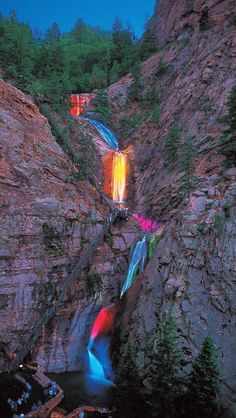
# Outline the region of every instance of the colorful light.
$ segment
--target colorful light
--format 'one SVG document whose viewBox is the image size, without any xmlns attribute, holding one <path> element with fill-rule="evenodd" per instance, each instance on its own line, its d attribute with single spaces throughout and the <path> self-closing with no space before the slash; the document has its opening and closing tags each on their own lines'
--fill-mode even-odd
<svg viewBox="0 0 236 418">
<path fill-rule="evenodd" d="M 141 226 L 143 231 L 147 233 L 155 232 L 158 229 L 162 227 L 162 225 L 161 223 L 149 218 L 147 218 L 143 215 L 133 214 L 134 217 Z"/>
<path fill-rule="evenodd" d="M 70 99 L 71 109 L 70 107 L 70 112 L 71 116 L 77 117 L 83 112 L 84 108 L 90 104 L 90 99 L 88 96 L 78 95 L 74 94 L 76 95 L 71 95 Z"/>
<path fill-rule="evenodd" d="M 115 316 L 116 312 L 116 309 L 114 305 L 113 305 L 109 307 L 102 308 L 97 317 L 93 325 L 90 337 L 90 339 L 94 340 L 97 336 L 108 334 L 111 331 Z"/>
<path fill-rule="evenodd" d="M 127 162 L 127 155 L 123 153 L 114 153 L 113 159 L 112 174 L 112 195 L 113 201 L 118 202 L 124 202 L 126 188 L 127 168 L 128 167 Z"/>
</svg>

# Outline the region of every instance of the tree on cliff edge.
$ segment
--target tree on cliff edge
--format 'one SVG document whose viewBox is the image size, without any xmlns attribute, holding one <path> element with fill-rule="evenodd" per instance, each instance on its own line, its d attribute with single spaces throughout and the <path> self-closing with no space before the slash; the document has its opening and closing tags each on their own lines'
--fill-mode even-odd
<svg viewBox="0 0 236 418">
<path fill-rule="evenodd" d="M 136 365 L 135 360 L 136 355 L 134 347 L 129 341 L 121 348 L 120 353 L 120 358 L 118 368 L 117 388 L 114 400 L 114 404 L 115 410 L 113 416 L 115 418 L 138 418 L 142 417 L 142 398 L 140 394 L 140 382 Z"/>
<path fill-rule="evenodd" d="M 180 180 L 180 185 L 179 189 L 180 197 L 184 199 L 186 196 L 189 197 L 190 193 L 195 187 L 195 182 L 194 169 L 193 162 L 196 155 L 196 148 L 194 144 L 192 136 L 183 143 L 181 150 L 179 159 L 179 163 L 180 167 L 184 173 Z"/>
<path fill-rule="evenodd" d="M 166 319 L 160 323 L 159 332 L 151 354 L 151 360 L 150 373 L 152 388 L 152 393 L 149 404 L 150 404 L 150 416 L 156 418 L 172 418 L 177 416 L 176 405 L 176 401 L 180 396 L 182 388 L 183 379 L 180 372 L 182 358 L 178 343 L 177 334 L 177 329 L 174 316 L 171 311 L 168 314 Z"/>
<path fill-rule="evenodd" d="M 193 363 L 192 371 L 190 375 L 189 382 L 188 398 L 189 412 L 191 413 L 191 417 L 196 418 L 213 418 L 218 415 L 219 407 L 218 396 L 220 380 L 219 379 L 219 370 L 216 355 L 216 347 L 211 337 L 207 337 L 203 342 L 200 353 Z"/>
<path fill-rule="evenodd" d="M 165 156 L 166 164 L 171 166 L 169 167 L 172 168 L 172 164 L 177 161 L 177 155 L 179 147 L 181 131 L 180 130 L 177 123 L 175 122 L 170 129 L 167 137 L 165 146 L 166 148 Z"/>
<path fill-rule="evenodd" d="M 225 132 L 221 139 L 221 152 L 225 157 L 224 166 L 229 167 L 236 166 L 236 86 L 234 86 L 231 91 L 229 98 L 227 102 L 228 114 L 226 118 L 226 122 L 228 123 L 229 127 Z"/>
</svg>

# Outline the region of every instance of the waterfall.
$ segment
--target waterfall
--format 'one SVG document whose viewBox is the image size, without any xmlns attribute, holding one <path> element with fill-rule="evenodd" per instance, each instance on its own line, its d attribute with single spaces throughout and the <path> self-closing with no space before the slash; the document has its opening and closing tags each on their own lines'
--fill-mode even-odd
<svg viewBox="0 0 236 418">
<path fill-rule="evenodd" d="M 132 284 L 138 269 L 142 272 L 144 271 L 145 263 L 147 256 L 147 244 L 146 240 L 147 236 L 145 235 L 142 240 L 137 243 L 133 252 L 130 263 L 129 264 L 128 272 L 124 283 L 122 288 L 120 297 L 122 298 L 122 297 L 126 291 L 130 288 Z"/>
<path fill-rule="evenodd" d="M 87 348 L 88 352 L 89 364 L 90 372 L 92 376 L 98 378 L 96 379 L 104 380 L 106 379 L 103 367 L 102 365 L 96 357 L 90 350 L 91 349 Z"/>
<path fill-rule="evenodd" d="M 127 165 L 127 155 L 122 153 L 114 153 L 113 159 L 112 172 L 112 195 L 113 201 L 123 203 L 125 194 L 126 187 Z"/>
<path fill-rule="evenodd" d="M 86 118 L 82 118 L 88 122 L 97 129 L 100 134 L 104 140 L 113 150 L 118 151 L 119 149 L 118 141 L 114 133 L 107 127 L 101 122 L 96 120 Z"/>
<path fill-rule="evenodd" d="M 115 305 L 113 305 L 101 309 L 94 322 L 91 332 L 89 342 L 87 348 L 89 364 L 89 368 L 90 376 L 99 380 L 111 380 L 112 372 L 111 366 L 109 363 L 109 341 L 106 337 L 110 332 L 112 328 L 116 312 L 116 308 Z"/>
</svg>

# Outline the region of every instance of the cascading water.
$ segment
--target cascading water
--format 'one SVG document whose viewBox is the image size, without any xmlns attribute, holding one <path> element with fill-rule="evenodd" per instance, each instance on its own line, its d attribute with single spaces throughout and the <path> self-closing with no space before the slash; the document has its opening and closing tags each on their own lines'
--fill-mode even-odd
<svg viewBox="0 0 236 418">
<path fill-rule="evenodd" d="M 145 235 L 142 240 L 137 243 L 132 254 L 131 261 L 130 261 L 127 275 L 121 291 L 121 299 L 124 294 L 131 286 L 138 270 L 139 268 L 140 272 L 144 271 L 145 262 L 147 258 L 147 236 Z"/>
<path fill-rule="evenodd" d="M 90 378 L 104 382 L 102 383 L 110 381 L 110 384 L 112 384 L 112 371 L 111 364 L 109 356 L 109 338 L 106 336 L 111 332 L 116 312 L 116 308 L 114 304 L 108 307 L 102 308 L 96 318 L 91 331 L 89 342 L 87 347 L 89 366 Z"/>
<path fill-rule="evenodd" d="M 119 149 L 119 147 L 117 139 L 114 133 L 101 122 L 96 120 L 86 118 L 82 118 L 87 121 L 98 130 L 98 131 L 104 140 L 113 150 L 118 151 Z"/>
<path fill-rule="evenodd" d="M 126 186 L 127 166 L 128 168 L 127 161 L 127 155 L 122 153 L 114 153 L 113 159 L 112 174 L 112 195 L 113 201 L 121 203 L 125 202 L 124 201 L 125 191 L 126 190 Z"/>
</svg>

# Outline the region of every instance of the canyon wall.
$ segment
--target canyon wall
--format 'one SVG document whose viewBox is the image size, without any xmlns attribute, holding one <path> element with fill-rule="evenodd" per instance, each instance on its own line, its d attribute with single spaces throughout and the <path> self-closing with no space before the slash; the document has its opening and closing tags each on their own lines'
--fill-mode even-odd
<svg viewBox="0 0 236 418">
<path fill-rule="evenodd" d="M 235 241 L 236 227 L 235 223 L 236 209 L 236 168 L 225 170 L 222 165 L 223 157 L 220 151 L 220 139 L 226 127 L 222 122 L 222 116 L 227 114 L 226 101 L 236 80 L 236 28 L 231 19 L 236 15 L 236 3 L 231 1 L 172 1 L 158 1 L 155 14 L 151 22 L 160 50 L 141 65 L 142 96 L 144 100 L 126 105 L 126 99 L 131 80 L 130 74 L 109 88 L 110 101 L 114 109 L 114 123 L 130 154 L 134 172 L 135 205 L 137 211 L 165 222 L 165 231 L 144 273 L 139 275 L 124 300 L 117 326 L 123 341 L 130 339 L 138 344 L 138 364 L 144 384 L 148 383 L 147 367 L 148 355 L 156 335 L 159 321 L 172 305 L 177 320 L 179 336 L 185 353 L 186 366 L 185 372 L 189 371 L 192 360 L 196 357 L 204 337 L 211 334 L 216 342 L 222 382 L 222 397 L 226 405 L 234 405 L 236 401 L 236 361 L 235 340 L 236 254 Z M 195 188 L 185 200 L 179 200 L 180 179 L 184 175 L 175 160 L 170 167 L 166 163 L 166 140 L 173 123 L 177 123 L 180 129 L 181 142 L 178 151 L 179 155 L 183 143 L 192 137 L 198 154 L 195 159 Z M 199 21 L 204 4 L 208 5 L 209 10 L 207 27 L 200 31 Z M 145 105 L 145 96 L 154 90 L 159 96 L 155 103 Z M 158 118 L 154 121 L 151 115 L 154 109 L 159 110 Z"/>
<path fill-rule="evenodd" d="M 83 180 L 77 181 L 78 169 L 65 154 L 52 135 L 47 119 L 41 115 L 37 107 L 22 93 L 5 82 L 0 81 L 0 103 L 1 146 L 0 163 L 1 206 L 1 240 L 0 245 L 1 293 L 0 297 L 1 327 L 1 368 L 6 369 L 8 365 L 31 332 L 44 310 L 54 304 L 59 290 L 77 260 L 83 246 L 88 244 L 102 227 L 102 223 L 108 211 L 106 207 L 102 207 L 99 196 L 93 187 Z M 86 284 L 78 280 L 76 287 L 77 292 L 83 294 Z M 100 164 L 97 168 L 97 176 L 101 175 Z"/>
</svg>

